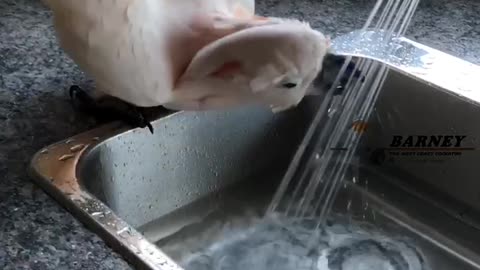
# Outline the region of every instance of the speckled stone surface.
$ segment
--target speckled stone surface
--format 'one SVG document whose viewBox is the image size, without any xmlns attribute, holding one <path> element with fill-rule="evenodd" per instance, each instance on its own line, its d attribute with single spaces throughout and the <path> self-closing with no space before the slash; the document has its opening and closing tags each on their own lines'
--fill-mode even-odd
<svg viewBox="0 0 480 270">
<path fill-rule="evenodd" d="M 93 121 L 73 111 L 65 91 L 70 84 L 90 85 L 89 81 L 59 49 L 53 34 L 50 14 L 38 0 L 0 0 L 0 209 L 0 269 L 98 269 L 132 269 L 122 258 L 107 247 L 102 240 L 85 228 L 65 210 L 41 190 L 34 187 L 26 171 L 30 159 L 35 152 L 44 146 L 93 127 Z M 480 65 L 480 0 L 423 0 L 408 33 L 407 37 Z M 333 37 L 361 27 L 374 2 L 363 0 L 264 0 L 258 2 L 258 12 L 269 15 L 302 18 Z"/>
</svg>

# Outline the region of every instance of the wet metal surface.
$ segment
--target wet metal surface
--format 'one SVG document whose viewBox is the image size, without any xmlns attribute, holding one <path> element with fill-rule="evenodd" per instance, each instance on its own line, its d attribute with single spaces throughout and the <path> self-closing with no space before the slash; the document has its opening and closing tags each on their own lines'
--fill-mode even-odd
<svg viewBox="0 0 480 270">
<path fill-rule="evenodd" d="M 331 48 L 333 53 L 339 55 L 346 55 L 372 59 L 386 64 L 391 68 L 420 80 L 425 83 L 432 84 L 442 89 L 447 89 L 456 94 L 478 102 L 480 101 L 480 66 L 476 65 L 442 52 L 435 50 L 403 37 L 389 36 L 385 31 L 366 31 L 358 30 L 335 39 Z"/>
</svg>

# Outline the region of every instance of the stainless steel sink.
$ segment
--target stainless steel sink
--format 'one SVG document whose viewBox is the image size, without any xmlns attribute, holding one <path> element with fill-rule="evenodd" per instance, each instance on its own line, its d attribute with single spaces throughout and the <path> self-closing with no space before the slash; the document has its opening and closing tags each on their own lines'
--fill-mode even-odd
<svg viewBox="0 0 480 270">
<path fill-rule="evenodd" d="M 278 114 L 256 107 L 217 112 L 179 112 L 160 115 L 154 123 L 155 135 L 144 129 L 129 129 L 118 123 L 112 123 L 46 147 L 32 158 L 31 171 L 37 183 L 139 269 L 181 269 L 177 262 L 181 256 L 173 247 L 179 244 L 191 243 L 193 249 L 198 242 L 193 241 L 180 243 L 175 234 L 188 225 L 198 224 L 193 234 L 200 235 L 216 222 L 252 212 L 260 216 L 270 201 L 301 141 L 321 101 L 321 97 L 312 97 L 304 100 L 298 108 Z M 359 182 L 353 183 L 347 180 L 335 203 L 334 212 L 365 221 L 390 234 L 407 236 L 415 240 L 432 269 L 480 269 L 480 225 L 477 212 L 480 208 L 480 170 L 477 165 L 480 155 L 476 148 L 476 139 L 480 134 L 480 108 L 473 92 L 463 95 L 459 89 L 445 88 L 398 70 L 391 70 L 367 130 L 366 137 L 358 154 L 361 162 Z M 464 150 L 460 149 L 460 155 L 407 156 L 388 147 L 395 135 L 466 135 Z M 430 55 L 444 55 L 437 51 L 424 48 Z M 208 216 L 210 221 L 201 223 Z"/>
</svg>

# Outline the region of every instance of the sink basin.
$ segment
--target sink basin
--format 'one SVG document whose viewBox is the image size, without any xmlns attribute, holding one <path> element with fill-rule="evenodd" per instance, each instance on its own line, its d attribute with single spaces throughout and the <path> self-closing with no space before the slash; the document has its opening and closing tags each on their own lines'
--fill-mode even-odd
<svg viewBox="0 0 480 270">
<path fill-rule="evenodd" d="M 255 106 L 226 111 L 162 113 L 154 123 L 155 135 L 144 129 L 131 129 L 115 122 L 64 140 L 44 148 L 33 157 L 31 167 L 34 180 L 88 227 L 94 231 L 138 269 L 181 269 L 179 262 L 182 255 L 175 247 L 187 243 L 193 247 L 202 243 L 193 236 L 200 237 L 216 222 L 244 215 L 261 216 L 271 200 L 300 144 L 321 101 L 321 97 L 308 97 L 297 108 L 277 114 Z M 414 240 L 431 269 L 480 269 L 480 226 L 477 221 L 480 208 L 479 170 L 476 165 L 480 154 L 474 149 L 476 137 L 480 135 L 480 108 L 473 94 L 465 95 L 454 89 L 446 89 L 422 80 L 398 70 L 392 69 L 385 83 L 358 154 L 361 166 L 357 168 L 360 176 L 355 183 L 345 179 L 345 184 L 335 202 L 333 212 L 369 223 L 388 234 L 405 236 Z M 389 148 L 394 135 L 407 139 L 409 135 L 440 135 L 465 136 L 465 146 L 455 152 L 461 154 L 440 155 L 438 149 L 395 149 Z M 189 239 L 175 236 L 196 223 Z M 411 153 L 434 151 L 432 155 Z M 444 55 L 431 49 L 430 54 Z"/>
</svg>

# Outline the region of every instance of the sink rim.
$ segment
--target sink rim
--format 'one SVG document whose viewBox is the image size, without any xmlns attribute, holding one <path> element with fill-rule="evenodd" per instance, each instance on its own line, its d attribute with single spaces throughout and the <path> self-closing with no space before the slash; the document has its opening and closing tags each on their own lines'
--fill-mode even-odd
<svg viewBox="0 0 480 270">
<path fill-rule="evenodd" d="M 133 266 L 139 269 L 172 270 L 184 270 L 179 265 L 152 243 L 147 240 L 143 235 L 113 212 L 113 210 L 83 187 L 78 176 L 78 169 L 84 158 L 102 144 L 123 134 L 134 132 L 149 132 L 148 130 L 139 128 L 132 129 L 121 122 L 115 121 L 73 136 L 49 145 L 36 152 L 33 156 L 28 167 L 28 172 L 34 182 L 41 187 L 63 207 L 71 213 L 81 223 L 100 237 L 114 250 L 118 252 Z M 171 117 L 182 112 L 170 112 L 156 118 L 152 123 Z M 75 151 L 70 150 L 74 146 L 79 146 Z"/>
<path fill-rule="evenodd" d="M 57 200 L 61 206 L 65 208 L 81 223 L 104 240 L 110 248 L 117 252 L 136 269 L 161 270 L 184 270 L 179 265 L 157 246 L 148 240 L 136 229 L 114 213 L 112 209 L 91 193 L 82 185 L 78 175 L 78 170 L 82 160 L 102 144 L 124 134 L 135 132 L 149 132 L 148 130 L 139 128 L 133 129 L 125 126 L 120 122 L 113 122 L 68 138 L 44 147 L 48 152 L 41 150 L 34 155 L 29 166 L 29 172 L 35 182 L 43 188 L 49 195 Z M 396 205 L 389 204 L 390 199 L 379 198 L 377 194 L 371 193 L 353 185 L 349 185 L 364 195 L 374 204 L 386 206 L 386 210 L 392 208 L 392 214 L 387 213 L 386 217 L 394 220 L 400 218 L 408 213 L 401 209 L 395 210 Z M 458 255 L 463 261 L 480 268 L 480 261 L 468 259 L 477 256 L 468 249 L 460 249 Z M 154 123 L 176 115 L 183 112 L 176 112 L 157 118 Z M 75 152 L 71 152 L 71 147 L 79 144 L 85 144 L 81 149 Z M 58 159 L 65 153 L 73 153 L 72 157 L 62 161 Z M 420 226 L 419 237 L 429 227 Z M 397 223 L 403 227 L 406 226 L 401 222 Z M 417 223 L 421 225 L 422 221 L 413 221 Z M 374 174 L 382 175 L 381 171 Z M 408 223 L 406 227 L 410 227 Z"/>
<path fill-rule="evenodd" d="M 65 208 L 81 223 L 104 240 L 112 250 L 117 252 L 136 269 L 161 270 L 184 270 L 179 265 L 157 246 L 148 240 L 136 229 L 114 213 L 112 209 L 91 193 L 82 185 L 78 175 L 78 170 L 82 160 L 102 144 L 123 134 L 134 132 L 150 132 L 145 129 L 133 129 L 126 127 L 120 122 L 114 122 L 79 134 L 49 145 L 42 149 L 48 149 L 48 152 L 41 150 L 34 155 L 30 163 L 29 172 L 32 177 L 47 193 L 58 201 L 61 206 Z M 371 193 L 355 185 L 348 185 L 365 195 L 368 200 L 377 205 L 382 205 L 388 209 L 394 209 L 391 214 L 387 213 L 385 217 L 398 221 L 400 226 L 404 226 L 399 218 L 406 214 L 403 209 L 395 209 L 397 205 L 388 203 L 389 199 L 379 198 L 377 194 Z M 467 249 L 455 249 L 461 252 L 456 256 L 474 266 L 480 266 L 480 261 L 473 261 L 468 259 L 477 256 Z M 71 152 L 71 147 L 79 144 L 85 145 L 70 158 L 62 161 L 58 160 L 61 155 Z M 154 123 L 183 112 L 177 112 L 155 119 Z M 419 237 L 429 227 L 420 226 Z M 382 175 L 382 171 L 374 174 Z M 408 223 L 406 227 L 410 227 Z"/>
</svg>

